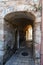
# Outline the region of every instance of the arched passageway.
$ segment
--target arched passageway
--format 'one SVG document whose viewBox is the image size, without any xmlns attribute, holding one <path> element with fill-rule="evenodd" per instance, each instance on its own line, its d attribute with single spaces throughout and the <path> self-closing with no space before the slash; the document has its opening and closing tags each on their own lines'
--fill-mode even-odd
<svg viewBox="0 0 43 65">
<path fill-rule="evenodd" d="M 35 21 L 35 16 L 31 12 L 26 12 L 26 11 L 18 11 L 18 12 L 12 12 L 8 14 L 4 17 L 4 21 L 5 23 L 4 23 L 4 33 L 6 32 L 6 34 L 4 34 L 4 38 L 5 38 L 5 49 L 6 49 L 6 53 L 8 53 L 9 52 L 9 54 L 5 54 L 4 58 L 6 60 L 6 57 L 8 59 L 8 57 L 10 57 L 14 52 L 17 52 L 15 54 L 15 56 L 18 55 L 19 58 L 16 59 L 19 59 L 19 61 L 18 62 L 21 60 L 19 58 L 21 57 L 23 57 L 21 56 L 19 57 L 20 54 L 22 54 L 24 57 L 23 60 L 27 58 L 27 61 L 29 60 L 29 57 L 30 57 L 30 59 L 32 59 L 32 61 L 31 61 L 30 64 L 31 62 L 35 62 L 33 60 L 35 54 L 35 52 L 34 52 L 34 21 Z M 29 64 L 26 61 L 27 65 Z M 26 57 L 26 55 L 28 56 Z M 8 64 L 5 64 L 8 65 Z M 31 55 L 29 56 L 29 55 Z M 16 64 L 14 63 L 16 65 Z M 16 54 L 17 53 L 17 54 Z M 29 55 L 28 54 L 29 54 Z M 26 57 L 26 58 L 25 58 Z M 28 57 L 28 58 L 27 58 Z M 5 61 L 4 61 L 5 62 Z M 17 61 L 16 61 L 17 62 Z M 22 61 L 21 62 L 22 62 Z M 34 63 L 33 63 L 34 64 Z M 30 65 L 31 65 L 31 64 Z"/>
</svg>

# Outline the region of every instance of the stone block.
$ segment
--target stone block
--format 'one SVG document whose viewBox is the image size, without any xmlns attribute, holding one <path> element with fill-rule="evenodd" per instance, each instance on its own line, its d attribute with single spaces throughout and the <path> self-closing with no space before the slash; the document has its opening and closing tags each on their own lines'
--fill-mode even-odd
<svg viewBox="0 0 43 65">
<path fill-rule="evenodd" d="M 35 38 L 35 43 L 36 43 L 40 44 L 41 42 L 41 36 L 35 36 L 34 40 Z"/>
<path fill-rule="evenodd" d="M 4 28 L 3 24 L 1 22 L 0 24 L 0 29 L 3 30 Z"/>
<path fill-rule="evenodd" d="M 35 50 L 35 58 L 40 58 L 40 52 L 37 50 Z"/>
<path fill-rule="evenodd" d="M 4 34 L 4 30 L 2 28 L 0 31 L 0 36 L 2 34 L 3 35 Z"/>
<path fill-rule="evenodd" d="M 2 41 L 0 41 L 0 50 L 4 50 L 4 42 Z"/>
<path fill-rule="evenodd" d="M 1 18 L 0 16 L 0 24 L 4 25 L 2 24 L 4 24 L 4 18 Z"/>
<path fill-rule="evenodd" d="M 2 2 L 1 0 L 0 5 L 0 7 L 5 7 L 6 5 L 6 1 Z"/>
<path fill-rule="evenodd" d="M 39 44 L 35 43 L 35 49 L 39 51 L 40 51 L 40 45 L 42 44 Z"/>
<path fill-rule="evenodd" d="M 3 58 L 5 54 L 5 51 L 0 51 L 0 65 L 3 65 L 3 61 L 5 61 L 3 59 L 5 58 Z"/>
<path fill-rule="evenodd" d="M 36 22 L 41 22 L 41 16 L 39 17 L 37 17 L 35 21 Z"/>
<path fill-rule="evenodd" d="M 35 65 L 40 65 L 40 59 L 35 59 Z"/>
<path fill-rule="evenodd" d="M 6 2 L 6 6 L 10 7 L 8 6 L 14 6 L 12 7 L 16 6 L 16 2 L 18 1 L 14 1 L 10 0 L 12 1 L 8 1 Z"/>
<path fill-rule="evenodd" d="M 0 56 L 0 65 L 3 65 L 3 56 Z"/>
<path fill-rule="evenodd" d="M 4 41 L 4 38 L 2 33 L 0 33 L 0 40 L 3 41 Z"/>
<path fill-rule="evenodd" d="M 0 56 L 4 56 L 5 52 L 6 51 L 1 51 L 0 49 Z"/>
<path fill-rule="evenodd" d="M 6 12 L 5 7 L 0 7 L 0 17 L 4 18 L 3 17 L 5 16 Z"/>
</svg>

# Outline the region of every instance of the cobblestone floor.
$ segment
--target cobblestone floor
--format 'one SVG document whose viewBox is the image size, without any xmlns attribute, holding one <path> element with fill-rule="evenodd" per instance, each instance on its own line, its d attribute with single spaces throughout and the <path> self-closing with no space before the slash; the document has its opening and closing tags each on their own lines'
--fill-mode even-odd
<svg viewBox="0 0 43 65">
<path fill-rule="evenodd" d="M 36 65 L 34 64 L 34 60 L 33 60 L 31 51 L 29 51 L 29 49 L 24 48 L 24 49 L 17 50 L 15 54 L 8 60 L 10 61 L 7 61 L 5 65 Z M 28 52 L 28 56 L 24 56 L 23 57 L 22 52 Z"/>
</svg>

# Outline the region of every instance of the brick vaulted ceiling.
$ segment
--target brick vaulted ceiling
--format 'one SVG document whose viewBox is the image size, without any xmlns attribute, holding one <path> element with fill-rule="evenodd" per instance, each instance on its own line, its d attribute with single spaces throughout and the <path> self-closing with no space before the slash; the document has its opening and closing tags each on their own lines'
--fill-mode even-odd
<svg viewBox="0 0 43 65">
<path fill-rule="evenodd" d="M 35 19 L 35 16 L 30 12 L 22 11 L 18 11 L 16 12 L 12 12 L 8 14 L 4 17 L 4 21 L 5 19 L 6 21 L 11 23 L 15 25 L 16 27 L 16 25 L 19 26 L 23 27 L 30 24 L 32 25 Z"/>
</svg>

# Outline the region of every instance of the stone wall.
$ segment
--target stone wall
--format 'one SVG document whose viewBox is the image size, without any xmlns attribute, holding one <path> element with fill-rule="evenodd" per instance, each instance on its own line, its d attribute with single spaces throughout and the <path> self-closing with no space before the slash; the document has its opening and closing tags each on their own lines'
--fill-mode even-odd
<svg viewBox="0 0 43 65">
<path fill-rule="evenodd" d="M 35 48 L 35 60 L 36 58 L 35 63 L 40 65 L 40 53 L 42 52 L 40 52 L 41 40 L 41 25 L 40 24 L 42 23 L 38 22 L 40 23 L 36 23 L 34 29 L 34 35 L 36 36 L 34 36 Z"/>
<path fill-rule="evenodd" d="M 8 13 L 10 13 L 10 12 L 15 12 L 15 11 L 27 11 L 27 12 L 32 12 L 32 14 L 34 14 L 36 18 L 35 23 L 34 23 L 34 28 L 35 30 L 34 30 L 34 46 L 35 46 L 35 53 L 37 53 L 34 55 L 39 56 L 40 55 L 40 44 L 41 44 L 41 30 L 40 30 L 40 26 L 41 26 L 41 12 L 39 10 L 38 11 L 36 11 L 36 8 L 33 5 L 36 4 L 38 5 L 36 7 L 38 7 L 39 2 L 36 1 L 36 2 L 35 1 L 33 2 L 33 0 L 0 0 L 0 57 L 1 59 L 0 62 L 1 62 L 1 60 L 3 60 L 3 57 L 4 56 L 7 50 L 7 47 L 6 47 L 8 45 L 12 49 L 13 48 L 13 45 L 15 43 L 15 40 L 14 39 L 15 39 L 15 36 L 13 34 L 15 34 L 13 26 L 9 25 L 9 23 L 7 23 L 4 20 L 5 15 L 7 15 Z M 12 40 L 14 41 L 12 42 Z M 9 43 L 9 45 L 7 43 Z M 10 43 L 12 44 L 10 45 Z M 39 0 L 38 0 L 39 1 Z M 8 24 L 8 25 L 7 24 Z M 12 42 L 12 43 L 11 42 Z M 38 47 L 39 46 L 39 47 Z M 8 53 L 7 54 L 8 54 Z M 0 64 L 1 65 L 1 64 Z"/>
<path fill-rule="evenodd" d="M 39 52 L 40 54 L 40 49 L 41 37 L 41 27 L 40 23 L 36 23 L 34 29 L 34 36 L 35 34 L 34 38 L 35 46 L 36 49 L 35 50 L 38 50 L 35 52 L 37 53 L 37 51 Z M 38 55 L 36 53 L 36 55 L 39 56 L 39 53 Z"/>
<path fill-rule="evenodd" d="M 0 18 L 0 65 L 4 63 L 1 63 L 1 61 L 3 61 L 4 49 L 4 39 L 3 38 L 4 34 L 4 30 L 3 27 L 4 29 L 3 22 L 4 22 L 2 18 Z"/>
<path fill-rule="evenodd" d="M 4 63 L 6 59 L 7 61 L 8 57 L 9 59 L 11 55 L 16 51 L 15 38 L 15 28 L 12 26 L 14 25 L 5 21 L 4 24 L 4 53 L 5 51 L 4 57 L 4 61 L 3 59 Z"/>
</svg>

